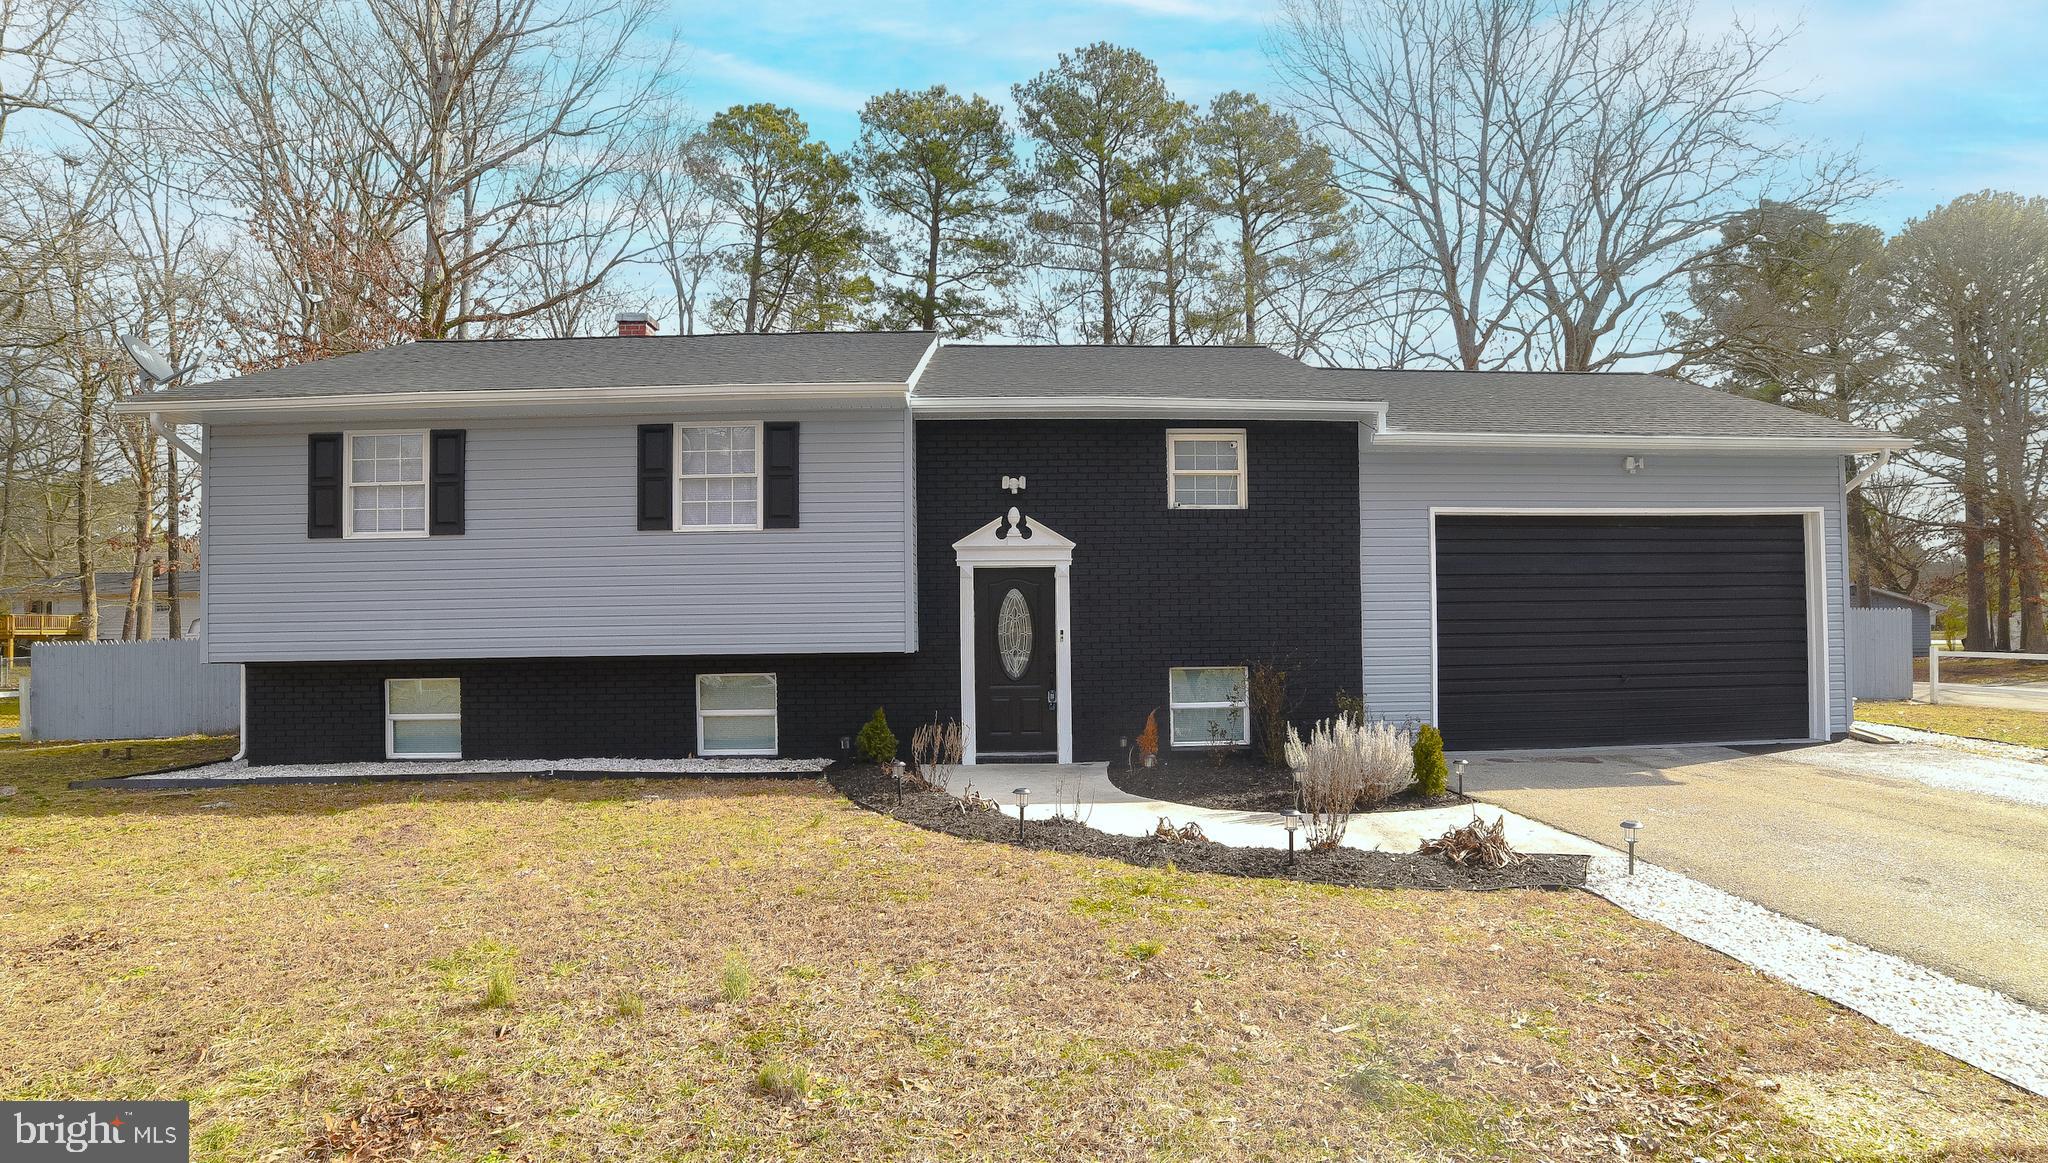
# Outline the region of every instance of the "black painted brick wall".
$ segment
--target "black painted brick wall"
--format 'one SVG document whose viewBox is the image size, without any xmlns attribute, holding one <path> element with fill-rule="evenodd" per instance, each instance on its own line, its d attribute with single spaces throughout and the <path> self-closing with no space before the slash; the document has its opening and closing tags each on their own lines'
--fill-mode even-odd
<svg viewBox="0 0 2048 1163">
<path fill-rule="evenodd" d="M 1186 421 L 922 421 L 917 424 L 920 644 L 918 654 L 257 664 L 248 668 L 250 759 L 261 764 L 383 758 L 383 678 L 452 675 L 464 679 L 464 753 L 481 759 L 584 755 L 679 756 L 695 749 L 694 675 L 769 670 L 779 674 L 781 748 L 786 755 L 833 756 L 878 703 L 907 746 L 911 726 L 935 714 L 958 715 L 958 574 L 951 544 L 1013 505 L 1076 541 L 1072 590 L 1075 746 L 1077 759 L 1111 759 L 1155 707 L 1166 735 L 1167 669 L 1184 665 L 1240 665 L 1263 658 L 1288 663 L 1297 721 L 1329 715 L 1338 690 L 1357 690 L 1360 676 L 1356 425 L 1350 424 Z M 1244 427 L 1247 431 L 1249 508 L 1242 510 L 1167 510 L 1165 430 L 1170 427 Z M 1027 476 L 1030 487 L 1014 498 L 998 487 L 1002 475 Z"/>
</svg>

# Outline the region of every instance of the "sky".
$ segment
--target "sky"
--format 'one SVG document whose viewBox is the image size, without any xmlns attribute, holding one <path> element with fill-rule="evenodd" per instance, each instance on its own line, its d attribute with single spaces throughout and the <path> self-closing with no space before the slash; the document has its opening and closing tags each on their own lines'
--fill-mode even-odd
<svg viewBox="0 0 2048 1163">
<path fill-rule="evenodd" d="M 1279 86 L 1262 51 L 1274 17 L 1270 0 L 1048 0 L 863 3 L 859 0 L 752 0 L 744 3 L 677 3 L 671 27 L 686 44 L 686 93 L 700 117 L 739 102 L 765 101 L 794 106 L 831 145 L 844 147 L 856 134 L 858 109 L 872 93 L 937 84 L 1007 100 L 1009 86 L 1055 64 L 1058 53 L 1101 39 L 1136 48 L 1155 60 L 1176 95 L 1198 103 L 1233 87 L 1276 96 Z M 1795 32 L 1779 60 L 1782 86 L 1802 94 L 1787 123 L 1800 139 L 1835 148 L 1857 147 L 1873 174 L 1891 183 L 1853 215 L 1890 230 L 1956 196 L 1988 187 L 2048 195 L 2048 0 L 1836 0 L 1798 5 L 1701 1 L 1696 22 L 1706 32 L 1736 21 Z"/>
</svg>

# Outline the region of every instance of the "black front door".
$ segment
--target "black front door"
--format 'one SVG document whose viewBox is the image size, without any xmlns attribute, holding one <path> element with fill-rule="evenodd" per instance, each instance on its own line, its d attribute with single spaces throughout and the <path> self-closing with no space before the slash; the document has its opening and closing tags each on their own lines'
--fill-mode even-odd
<svg viewBox="0 0 2048 1163">
<path fill-rule="evenodd" d="M 1050 756 L 1057 752 L 1057 721 L 1054 683 L 1056 651 L 1054 609 L 1054 572 L 1050 569 L 980 569 L 975 571 L 977 712 L 977 755 L 985 758 Z"/>
</svg>

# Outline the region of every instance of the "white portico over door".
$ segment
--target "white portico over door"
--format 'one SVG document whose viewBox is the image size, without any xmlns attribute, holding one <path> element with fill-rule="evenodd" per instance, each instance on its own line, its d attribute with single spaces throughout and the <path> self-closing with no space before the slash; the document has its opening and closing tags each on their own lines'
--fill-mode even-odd
<svg viewBox="0 0 2048 1163">
<path fill-rule="evenodd" d="M 1013 509 L 953 544 L 960 571 L 960 690 L 966 764 L 1002 760 L 1073 762 L 1070 568 L 1075 543 Z"/>
</svg>

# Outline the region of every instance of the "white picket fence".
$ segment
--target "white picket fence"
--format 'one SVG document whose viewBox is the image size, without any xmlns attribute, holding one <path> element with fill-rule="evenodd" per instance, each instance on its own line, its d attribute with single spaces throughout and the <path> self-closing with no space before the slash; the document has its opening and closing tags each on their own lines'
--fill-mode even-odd
<svg viewBox="0 0 2048 1163">
<path fill-rule="evenodd" d="M 31 673 L 22 692 L 22 737 L 31 740 L 94 740 L 154 738 L 200 733 L 225 734 L 239 729 L 240 669 L 237 665 L 206 663 L 202 639 L 121 642 L 49 642 L 36 645 Z"/>
<path fill-rule="evenodd" d="M 1911 699 L 1913 692 L 1913 621 L 1910 609 L 1852 607 L 1848 613 L 1850 692 L 1857 699 L 1895 701 Z"/>
</svg>

